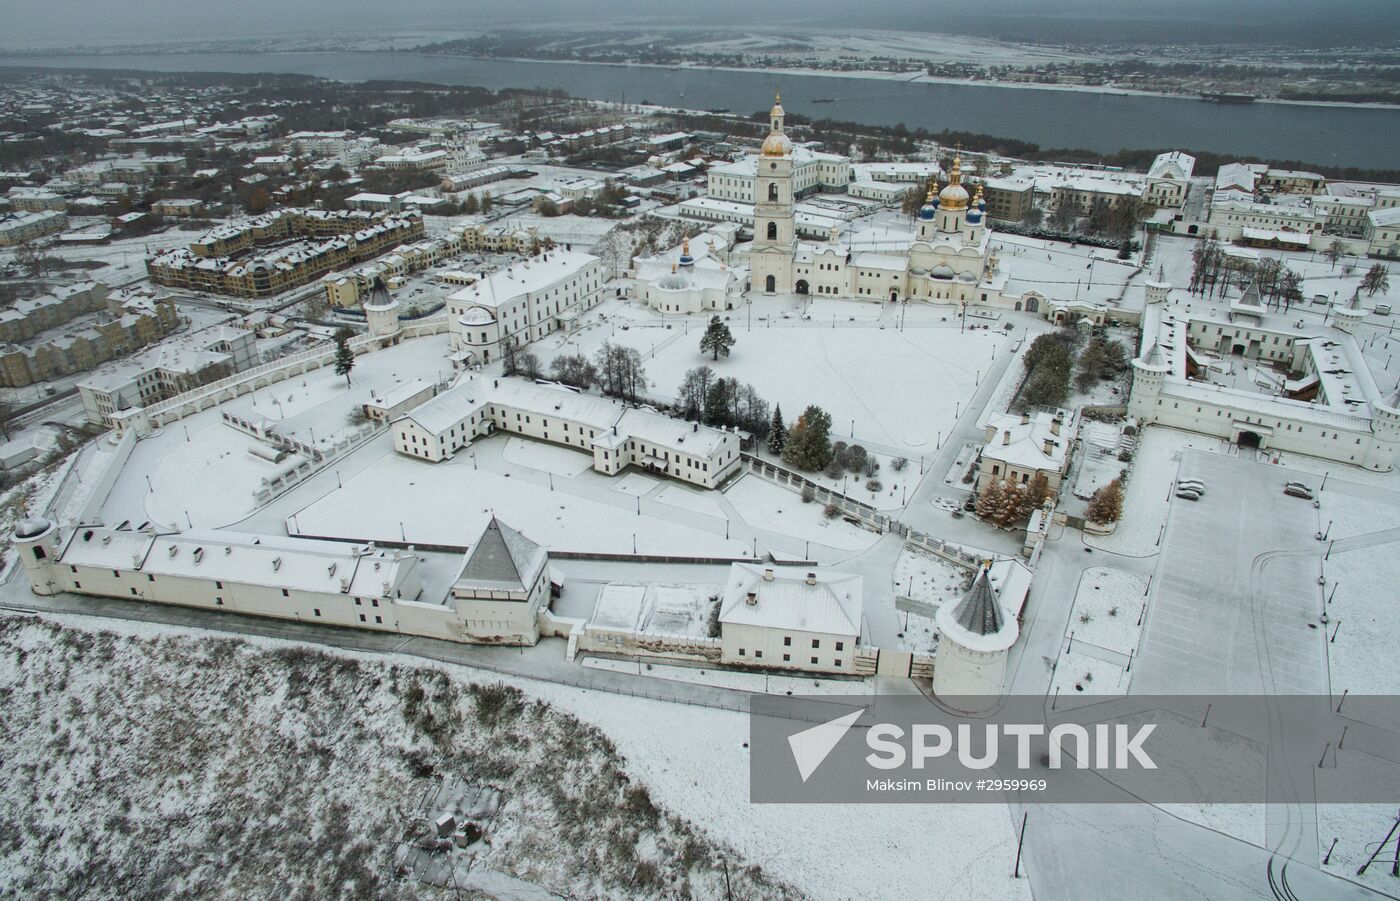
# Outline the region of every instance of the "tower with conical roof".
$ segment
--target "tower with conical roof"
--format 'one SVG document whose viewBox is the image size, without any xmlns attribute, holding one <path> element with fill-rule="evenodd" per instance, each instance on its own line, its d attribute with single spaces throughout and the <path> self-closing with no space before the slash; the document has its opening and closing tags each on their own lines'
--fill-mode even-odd
<svg viewBox="0 0 1400 901">
<path fill-rule="evenodd" d="M 793 182 L 793 149 L 791 141 L 784 132 L 784 112 L 779 94 L 770 113 L 770 131 L 763 143 L 760 156 L 756 164 L 754 218 L 754 239 L 750 254 L 751 288 L 765 293 L 788 292 L 792 290 L 796 238 L 795 233 Z"/>
<path fill-rule="evenodd" d="M 399 317 L 400 307 L 380 278 L 376 278 L 368 296 L 363 305 L 370 336 L 389 339 L 397 335 L 401 328 Z"/>
<path fill-rule="evenodd" d="M 933 674 L 933 690 L 942 702 L 956 709 L 974 712 L 993 706 L 1003 693 L 1007 653 L 1019 634 L 1019 625 L 1002 607 L 990 574 L 991 564 L 989 560 L 979 570 L 966 594 L 956 603 L 946 603 L 936 612 L 935 621 L 940 634 Z"/>
<path fill-rule="evenodd" d="M 1360 303 L 1359 287 L 1344 305 L 1333 308 L 1333 323 L 1337 329 L 1351 335 L 1360 323 L 1364 321 L 1368 313 Z"/>
<path fill-rule="evenodd" d="M 547 550 L 501 522 L 493 515 L 476 543 L 469 552 L 450 590 L 450 600 L 456 610 L 462 632 L 468 639 L 508 644 L 535 644 L 539 636 L 537 616 L 549 597 L 550 586 Z"/>
</svg>

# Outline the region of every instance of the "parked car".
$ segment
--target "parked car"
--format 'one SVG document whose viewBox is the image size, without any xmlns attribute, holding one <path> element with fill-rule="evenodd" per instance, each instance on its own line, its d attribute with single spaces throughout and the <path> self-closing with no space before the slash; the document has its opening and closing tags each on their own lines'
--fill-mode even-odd
<svg viewBox="0 0 1400 901">
<path fill-rule="evenodd" d="M 1305 499 L 1313 499 L 1313 493 L 1310 487 L 1303 483 L 1295 481 L 1290 481 L 1285 484 L 1284 489 L 1284 494 Z"/>
<path fill-rule="evenodd" d="M 1176 497 L 1193 501 L 1198 501 L 1202 495 L 1201 493 L 1191 489 L 1182 488 L 1176 492 Z"/>
<path fill-rule="evenodd" d="M 1182 479 L 1177 482 L 1178 489 L 1191 489 L 1203 494 L 1205 491 L 1205 485 L 1202 481 L 1195 479 Z"/>
</svg>

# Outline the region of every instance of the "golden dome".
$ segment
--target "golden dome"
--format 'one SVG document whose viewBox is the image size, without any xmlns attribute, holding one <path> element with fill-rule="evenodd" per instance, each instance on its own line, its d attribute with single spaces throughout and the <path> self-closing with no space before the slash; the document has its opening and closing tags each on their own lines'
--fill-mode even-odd
<svg viewBox="0 0 1400 901">
<path fill-rule="evenodd" d="M 763 143 L 761 152 L 764 157 L 783 157 L 792 153 L 792 143 L 786 135 L 780 132 L 772 132 Z"/>
<path fill-rule="evenodd" d="M 770 112 L 770 117 L 780 117 L 785 115 L 784 111 L 781 105 L 781 97 L 780 92 L 775 92 L 775 102 Z"/>
<path fill-rule="evenodd" d="M 961 185 L 961 168 L 960 153 L 955 158 L 951 167 L 949 183 L 939 194 L 940 207 L 945 210 L 956 211 L 964 210 L 968 207 L 969 199 L 969 194 Z"/>
</svg>

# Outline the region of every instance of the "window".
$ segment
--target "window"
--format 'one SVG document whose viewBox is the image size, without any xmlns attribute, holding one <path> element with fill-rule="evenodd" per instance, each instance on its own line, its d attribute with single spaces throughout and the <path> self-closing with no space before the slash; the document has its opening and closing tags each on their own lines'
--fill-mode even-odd
<svg viewBox="0 0 1400 901">
<path fill-rule="evenodd" d="M 281 595 L 284 597 L 289 597 L 289 592 L 286 588 L 281 590 Z"/>
<path fill-rule="evenodd" d="M 366 615 L 362 613 L 363 614 L 359 614 L 359 621 L 363 623 L 366 622 Z"/>
<path fill-rule="evenodd" d="M 818 663 L 818 657 L 814 656 L 810 658 L 810 660 L 812 665 L 817 665 Z"/>
<path fill-rule="evenodd" d="M 321 612 L 320 608 L 314 608 L 313 612 L 315 617 L 321 617 Z"/>
<path fill-rule="evenodd" d="M 223 585 L 222 581 L 216 581 L 216 588 L 219 589 L 223 589 Z"/>
<path fill-rule="evenodd" d="M 371 599 L 371 603 L 373 607 L 378 607 L 379 605 L 377 597 L 376 599 Z"/>
<path fill-rule="evenodd" d="M 782 658 L 784 662 L 790 662 L 791 657 L 790 654 L 789 654 L 784 653 Z"/>
<path fill-rule="evenodd" d="M 745 656 L 747 651 L 743 648 L 739 648 L 738 651 L 738 655 L 741 656 Z"/>
<path fill-rule="evenodd" d="M 757 659 L 761 659 L 764 653 L 760 650 L 756 650 L 754 656 Z"/>
<path fill-rule="evenodd" d="M 784 636 L 784 646 L 791 647 L 791 636 Z"/>
<path fill-rule="evenodd" d="M 813 649 L 817 649 L 820 647 L 820 643 L 818 639 L 813 639 L 811 645 Z"/>
<path fill-rule="evenodd" d="M 130 588 L 130 592 L 134 597 L 138 594 L 137 590 L 134 586 Z"/>
<path fill-rule="evenodd" d="M 842 651 L 844 648 L 844 642 L 838 640 L 835 644 L 835 651 Z"/>
<path fill-rule="evenodd" d="M 842 662 L 840 658 L 834 660 L 834 666 L 837 667 L 842 667 Z"/>
<path fill-rule="evenodd" d="M 378 624 L 382 624 L 382 618 L 379 616 L 375 616 L 375 623 Z"/>
</svg>

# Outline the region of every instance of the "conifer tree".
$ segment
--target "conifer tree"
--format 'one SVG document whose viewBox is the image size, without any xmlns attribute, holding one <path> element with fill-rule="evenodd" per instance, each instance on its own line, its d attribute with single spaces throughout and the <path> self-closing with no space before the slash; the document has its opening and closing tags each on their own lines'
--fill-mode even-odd
<svg viewBox="0 0 1400 901">
<path fill-rule="evenodd" d="M 781 456 L 788 440 L 787 430 L 782 417 L 780 405 L 775 404 L 767 445 L 769 452 Z"/>
</svg>

